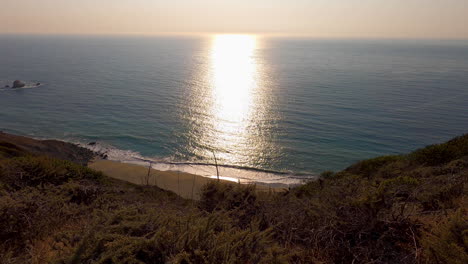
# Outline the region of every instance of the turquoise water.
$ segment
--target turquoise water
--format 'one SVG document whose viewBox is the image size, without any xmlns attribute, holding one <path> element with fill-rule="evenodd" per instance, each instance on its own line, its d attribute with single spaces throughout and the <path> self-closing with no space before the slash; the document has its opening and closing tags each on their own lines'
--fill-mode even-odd
<svg viewBox="0 0 468 264">
<path fill-rule="evenodd" d="M 423 146 L 444 141 L 468 131 L 468 43 L 463 41 L 342 40 L 288 39 L 245 36 L 161 37 L 91 37 L 25 36 L 3 35 L 0 39 L 0 87 L 19 79 L 28 83 L 27 89 L 0 89 L 0 130 L 40 138 L 54 138 L 85 144 L 96 140 L 97 145 L 88 147 L 107 153 L 110 159 L 143 164 L 152 159 L 154 168 L 192 172 L 206 176 L 215 176 L 213 152 L 221 166 L 221 175 L 247 181 L 278 183 L 294 183 L 312 177 L 325 170 L 341 170 L 356 161 L 386 154 L 404 153 Z"/>
</svg>

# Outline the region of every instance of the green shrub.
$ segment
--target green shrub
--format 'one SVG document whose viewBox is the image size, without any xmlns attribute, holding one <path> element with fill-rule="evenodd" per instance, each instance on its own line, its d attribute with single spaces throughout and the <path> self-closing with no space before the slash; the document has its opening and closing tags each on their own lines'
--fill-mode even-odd
<svg viewBox="0 0 468 264">
<path fill-rule="evenodd" d="M 423 149 L 406 156 L 386 156 L 360 162 L 341 172 L 324 172 L 321 178 L 282 193 L 271 193 L 265 197 L 255 192 L 256 187 L 212 182 L 203 188 L 200 202 L 186 200 L 152 186 L 140 186 L 104 178 L 101 174 L 75 164 L 48 158 L 27 156 L 0 159 L 0 258 L 8 263 L 287 263 L 467 263 L 467 235 L 466 202 L 468 167 L 465 145 L 466 135 L 441 145 L 450 153 L 441 152 L 437 146 Z M 23 155 L 10 145 L 0 145 L 8 149 L 8 155 Z"/>
<path fill-rule="evenodd" d="M 461 209 L 456 212 L 445 219 L 442 223 L 438 223 L 434 228 L 433 233 L 426 233 L 423 238 L 422 243 L 425 248 L 425 253 L 429 258 L 433 259 L 435 263 L 448 263 L 461 264 L 468 263 L 468 218 L 463 213 Z"/>
<path fill-rule="evenodd" d="M 17 190 L 29 186 L 36 186 L 44 184 L 49 184 L 58 185 L 68 181 L 71 179 L 85 179 L 100 180 L 103 174 L 90 169 L 73 163 L 72 162 L 55 159 L 43 156 L 38 157 L 27 156 L 0 161 L 0 182 L 1 182 L 10 188 Z"/>
<path fill-rule="evenodd" d="M 102 187 L 82 181 L 79 183 L 72 182 L 63 186 L 64 190 L 69 198 L 69 202 L 79 204 L 89 205 L 100 196 L 102 192 Z"/>
<path fill-rule="evenodd" d="M 56 224 L 61 223 L 69 217 L 78 213 L 77 206 L 68 204 L 68 197 L 56 190 L 42 191 L 35 188 L 27 187 L 19 191 L 10 194 L 4 195 L 0 197 L 0 222 L 2 226 L 0 229 L 0 241 L 4 242 L 8 241 L 10 245 L 15 245 L 19 248 L 23 247 L 29 242 L 33 240 L 38 239 L 49 232 Z"/>
<path fill-rule="evenodd" d="M 379 194 L 382 194 L 390 192 L 400 192 L 407 188 L 405 187 L 413 187 L 418 185 L 419 181 L 416 179 L 411 177 L 405 176 L 401 176 L 399 177 L 382 181 L 379 186 L 378 190 Z"/>
<path fill-rule="evenodd" d="M 8 142 L 0 141 L 0 159 L 4 158 L 8 158 L 15 157 L 23 156 L 27 155 L 27 153 L 19 147 L 13 144 Z"/>
<path fill-rule="evenodd" d="M 233 215 L 237 221 L 237 224 L 242 227 L 247 227 L 251 222 L 256 217 L 260 210 L 254 185 L 246 186 L 235 184 L 231 184 L 219 182 L 210 182 L 203 187 L 201 193 L 201 198 L 197 206 L 202 210 L 211 213 L 217 211 L 226 211 Z"/>
<path fill-rule="evenodd" d="M 391 155 L 393 156 L 383 156 L 367 160 L 361 161 L 350 167 L 345 170 L 349 173 L 350 173 L 363 176 L 369 178 L 373 175 L 375 175 L 383 166 L 403 159 L 403 157 L 401 156 Z"/>
<path fill-rule="evenodd" d="M 260 231 L 252 225 L 252 229 L 242 230 L 232 225 L 230 217 L 223 213 L 215 213 L 209 216 L 195 215 L 172 215 L 171 213 L 139 208 L 124 210 L 111 217 L 100 226 L 96 227 L 82 243 L 73 258 L 74 263 L 92 262 L 97 263 L 285 263 L 284 255 L 271 239 L 271 230 Z"/>
<path fill-rule="evenodd" d="M 415 197 L 422 206 L 423 211 L 433 211 L 450 209 L 458 206 L 456 200 L 466 194 L 466 175 L 450 175 L 433 176 L 425 180 L 423 185 L 421 183 L 415 191 Z"/>
<path fill-rule="evenodd" d="M 204 210 L 208 212 L 212 212 L 216 210 L 226 210 L 228 211 L 236 209 L 240 207 L 255 204 L 257 197 L 255 193 L 255 185 L 247 186 L 234 184 L 230 184 L 221 182 L 210 182 L 203 187 L 201 193 L 201 198 L 199 203 L 199 207 Z"/>
<path fill-rule="evenodd" d="M 444 164 L 456 159 L 458 159 L 468 155 L 468 134 L 455 138 L 445 143 L 432 145 L 426 147 L 413 152 L 409 155 L 410 159 L 420 164 L 428 165 L 433 166 Z"/>
<path fill-rule="evenodd" d="M 320 174 L 321 177 L 327 179 L 325 178 L 330 178 L 334 176 L 335 173 L 332 171 L 325 171 Z"/>
</svg>

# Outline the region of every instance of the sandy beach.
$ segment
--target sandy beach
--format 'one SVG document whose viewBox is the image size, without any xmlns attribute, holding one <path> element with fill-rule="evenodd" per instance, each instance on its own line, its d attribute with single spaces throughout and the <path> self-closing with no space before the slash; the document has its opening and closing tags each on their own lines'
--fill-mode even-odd
<svg viewBox="0 0 468 264">
<path fill-rule="evenodd" d="M 162 171 L 151 169 L 148 177 L 148 167 L 137 165 L 106 160 L 94 160 L 89 163 L 88 167 L 102 172 L 108 176 L 117 179 L 140 185 L 154 185 L 165 190 L 171 191 L 186 199 L 193 199 L 198 200 L 200 196 L 200 189 L 206 184 L 211 181 L 217 181 L 217 179 L 213 179 L 197 175 L 187 173 L 171 171 Z M 256 184 L 256 191 L 265 193 L 270 192 L 281 192 L 286 190 L 283 188 L 275 188 L 265 185 Z M 239 184 L 234 182 L 225 180 L 220 180 L 226 184 Z"/>
</svg>

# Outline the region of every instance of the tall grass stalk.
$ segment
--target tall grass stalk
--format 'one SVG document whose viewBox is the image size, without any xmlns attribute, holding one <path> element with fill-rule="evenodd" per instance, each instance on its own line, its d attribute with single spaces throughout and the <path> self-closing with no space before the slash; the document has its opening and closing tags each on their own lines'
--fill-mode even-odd
<svg viewBox="0 0 468 264">
<path fill-rule="evenodd" d="M 217 159 L 215 155 L 214 151 L 212 151 L 214 157 L 216 170 L 217 174 L 217 177 L 218 181 L 220 180 L 219 171 L 217 161 Z"/>
<path fill-rule="evenodd" d="M 146 186 L 149 186 L 150 173 L 151 173 L 152 162 L 149 162 L 148 172 L 147 173 L 145 181 Z"/>
</svg>

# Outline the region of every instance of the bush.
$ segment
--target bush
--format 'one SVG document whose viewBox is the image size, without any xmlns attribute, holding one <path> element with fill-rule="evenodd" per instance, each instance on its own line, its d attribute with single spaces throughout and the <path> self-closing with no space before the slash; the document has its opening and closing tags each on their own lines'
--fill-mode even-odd
<svg viewBox="0 0 468 264">
<path fill-rule="evenodd" d="M 426 232 L 422 240 L 422 243 L 425 248 L 425 254 L 427 254 L 429 258 L 433 259 L 435 263 L 450 263 L 459 264 L 468 263 L 468 221 L 462 210 L 459 210 L 452 214 L 435 226 L 432 233 Z"/>
<path fill-rule="evenodd" d="M 19 147 L 13 144 L 8 142 L 0 141 L 0 159 L 3 158 L 9 158 L 22 156 L 27 155 L 27 153 Z"/>
<path fill-rule="evenodd" d="M 9 246 L 15 246 L 18 248 L 23 248 L 30 242 L 36 239 L 40 239 L 43 235 L 47 234 L 50 230 L 56 227 L 55 225 L 63 222 L 70 216 L 77 214 L 77 206 L 69 205 L 67 195 L 57 195 L 56 190 L 44 191 L 37 190 L 36 188 L 27 187 L 19 191 L 4 195 L 0 197 L 0 223 L 2 223 L 2 228 L 0 228 L 0 241 L 8 241 Z"/>
<path fill-rule="evenodd" d="M 83 179 L 98 180 L 102 179 L 102 173 L 90 169 L 73 163 L 72 162 L 55 159 L 43 156 L 39 157 L 27 156 L 0 161 L 0 181 L 7 187 L 16 190 L 29 186 L 36 186 L 46 184 L 58 185 L 66 182 L 72 179 Z"/>
<path fill-rule="evenodd" d="M 199 203 L 199 207 L 204 210 L 208 212 L 212 212 L 216 210 L 224 210 L 228 211 L 236 209 L 242 207 L 254 205 L 256 203 L 257 197 L 255 193 L 255 186 L 252 185 L 248 186 L 239 185 L 235 184 L 231 184 L 220 182 L 210 182 L 204 186 L 201 192 L 201 198 Z"/>
<path fill-rule="evenodd" d="M 237 221 L 237 224 L 241 227 L 247 227 L 257 215 L 260 210 L 254 185 L 246 186 L 235 184 L 231 184 L 219 182 L 210 182 L 204 186 L 201 192 L 201 198 L 197 206 L 202 210 L 211 213 L 217 211 L 226 211 L 233 215 Z"/>
<path fill-rule="evenodd" d="M 468 155 L 468 134 L 455 138 L 445 143 L 432 145 L 426 147 L 415 151 L 409 155 L 410 159 L 420 164 L 426 165 L 433 166 L 444 164 L 456 159 L 458 159 Z"/>
<path fill-rule="evenodd" d="M 325 178 L 324 179 L 333 177 L 335 174 L 333 171 L 325 171 L 320 174 L 321 178 Z"/>
<path fill-rule="evenodd" d="M 385 165 L 398 161 L 402 160 L 404 158 L 401 156 L 397 156 L 393 155 L 391 156 L 383 156 L 367 160 L 361 161 L 350 167 L 346 169 L 346 172 L 358 175 L 361 175 L 367 178 L 370 178 L 371 176 L 376 174 L 379 170 L 381 168 Z"/>
<path fill-rule="evenodd" d="M 213 181 L 203 188 L 200 202 L 188 201 L 152 186 L 140 186 L 104 178 L 101 174 L 75 164 L 44 157 L 33 157 L 28 155 L 0 160 L 0 257 L 7 263 L 286 263 L 467 263 L 468 228 L 466 219 L 466 202 L 468 167 L 464 136 L 439 146 L 451 153 L 438 150 L 438 146 L 426 148 L 405 156 L 386 156 L 360 162 L 341 172 L 323 172 L 321 178 L 282 193 L 273 193 L 263 196 L 256 193 L 255 187 Z M 14 146 L 3 144 L 8 150 L 11 155 L 19 155 Z"/>
<path fill-rule="evenodd" d="M 196 215 L 173 215 L 167 212 L 161 212 L 139 208 L 134 208 L 129 210 L 122 211 L 115 215 L 108 218 L 107 223 L 97 227 L 87 238 L 83 240 L 81 245 L 77 250 L 73 259 L 74 263 L 92 262 L 97 263 L 285 263 L 283 254 L 271 239 L 271 230 L 260 231 L 254 227 L 245 231 L 233 226 L 229 217 L 224 213 L 215 213 L 208 216 Z"/>
</svg>

